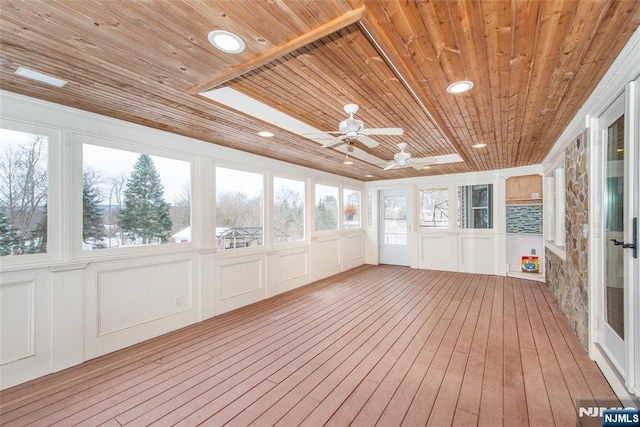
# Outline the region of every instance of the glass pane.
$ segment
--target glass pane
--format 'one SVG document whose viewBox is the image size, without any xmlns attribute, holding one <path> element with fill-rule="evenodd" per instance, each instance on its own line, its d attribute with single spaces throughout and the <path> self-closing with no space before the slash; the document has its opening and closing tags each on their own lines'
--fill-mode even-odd
<svg viewBox="0 0 640 427">
<path fill-rule="evenodd" d="M 216 236 L 218 243 L 218 248 L 223 250 L 263 245 L 263 174 L 216 167 Z"/>
<path fill-rule="evenodd" d="M 360 228 L 361 208 L 361 192 L 357 190 L 344 189 L 343 192 L 343 227 L 346 229 Z"/>
<path fill-rule="evenodd" d="M 458 224 L 460 228 L 474 228 L 478 229 L 482 228 L 489 229 L 493 228 L 492 219 L 492 207 L 493 203 L 492 198 L 492 190 L 493 184 L 487 184 L 483 185 L 463 186 L 458 188 Z"/>
<path fill-rule="evenodd" d="M 488 228 L 488 220 L 487 209 L 474 209 L 473 212 L 474 218 L 473 223 L 474 221 L 474 228 Z"/>
<path fill-rule="evenodd" d="M 301 181 L 282 178 L 274 177 L 274 188 L 273 223 L 274 243 L 296 242 L 305 239 L 305 208 L 304 204 L 305 196 L 305 183 Z"/>
<path fill-rule="evenodd" d="M 316 184 L 315 189 L 316 208 L 315 217 L 315 227 L 316 231 L 338 230 L 338 212 L 339 208 L 338 204 L 339 192 L 339 188 L 337 187 Z"/>
<path fill-rule="evenodd" d="M 433 188 L 431 189 L 422 190 L 419 192 L 420 208 L 420 227 L 433 228 L 448 228 L 449 224 L 449 188 Z"/>
<path fill-rule="evenodd" d="M 83 143 L 83 180 L 82 184 L 83 206 L 83 221 L 82 240 L 83 250 L 87 250 L 171 243 L 185 243 L 191 241 L 191 193 L 190 188 L 191 166 L 189 162 Z"/>
<path fill-rule="evenodd" d="M 407 201 L 405 196 L 385 196 L 384 201 L 384 244 L 389 245 L 408 245 L 408 235 L 407 218 L 406 205 Z"/>
<path fill-rule="evenodd" d="M 605 201 L 606 251 L 605 272 L 606 288 L 605 297 L 606 301 L 605 308 L 607 324 L 624 340 L 624 288 L 623 249 L 621 245 L 614 245 L 613 239 L 619 242 L 623 242 L 624 230 L 624 212 L 623 208 L 624 200 L 624 116 L 622 116 L 607 129 L 607 153 Z"/>
<path fill-rule="evenodd" d="M 48 157 L 48 137 L 46 136 L 4 129 L 0 129 L 1 142 L 0 147 L 0 256 L 9 256 L 47 253 L 47 229 Z"/>
<path fill-rule="evenodd" d="M 481 185 L 479 186 L 477 185 L 472 187 L 472 207 L 488 207 L 488 187 L 485 185 Z"/>
</svg>

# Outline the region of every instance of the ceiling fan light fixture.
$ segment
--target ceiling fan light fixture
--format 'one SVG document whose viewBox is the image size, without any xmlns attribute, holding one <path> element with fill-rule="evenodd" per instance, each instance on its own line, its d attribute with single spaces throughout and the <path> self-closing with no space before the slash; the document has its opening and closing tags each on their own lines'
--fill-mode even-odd
<svg viewBox="0 0 640 427">
<path fill-rule="evenodd" d="M 259 131 L 257 134 L 262 137 L 266 138 L 270 138 L 274 137 L 274 134 L 272 132 L 266 131 Z"/>
<path fill-rule="evenodd" d="M 487 144 L 485 143 L 478 143 L 473 145 L 472 144 L 472 148 L 478 149 L 479 148 L 483 148 L 487 146 Z"/>
<path fill-rule="evenodd" d="M 352 165 L 355 163 L 350 159 L 348 154 L 345 155 L 345 159 L 342 163 L 345 165 Z"/>
<path fill-rule="evenodd" d="M 446 89 L 448 93 L 453 94 L 460 94 L 469 91 L 472 87 L 473 89 L 474 84 L 473 82 L 465 80 L 450 84 Z"/>
<path fill-rule="evenodd" d="M 208 39 L 211 44 L 218 49 L 226 53 L 236 54 L 241 52 L 245 49 L 245 45 L 243 41 L 240 37 L 235 34 L 222 30 L 213 30 L 208 35 Z"/>
</svg>

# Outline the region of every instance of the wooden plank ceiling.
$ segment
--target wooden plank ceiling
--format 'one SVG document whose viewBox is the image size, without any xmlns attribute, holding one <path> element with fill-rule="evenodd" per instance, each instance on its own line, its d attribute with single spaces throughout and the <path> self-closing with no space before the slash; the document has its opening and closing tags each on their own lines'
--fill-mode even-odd
<svg viewBox="0 0 640 427">
<path fill-rule="evenodd" d="M 497 169 L 540 163 L 640 23 L 640 1 L 386 1 L 336 0 L 206 1 L 154 0 L 127 2 L 86 0 L 70 1 L 0 1 L 0 89 L 14 92 L 360 180 L 373 180 Z M 407 142 L 414 158 L 459 153 L 464 162 L 438 165 L 424 171 L 411 168 L 382 171 L 381 167 L 356 159 L 352 166 L 343 166 L 344 153 L 203 97 L 197 92 L 227 86 L 320 130 L 335 130 L 346 117 L 342 105 L 355 102 L 361 109 L 356 115 L 368 127 L 402 127 L 404 136 L 373 136 L 380 144 L 372 150 L 357 142 L 357 147 L 382 160 L 391 160 L 399 142 Z M 215 28 L 230 31 L 242 37 L 247 47 L 241 54 L 226 54 L 209 45 L 207 34 Z M 70 81 L 64 88 L 52 87 L 15 75 L 20 65 Z M 446 93 L 446 86 L 458 80 L 472 80 L 476 86 L 461 96 Z M 276 134 L 269 140 L 256 135 L 264 129 Z M 470 146 L 480 142 L 488 145 L 477 150 Z"/>
</svg>

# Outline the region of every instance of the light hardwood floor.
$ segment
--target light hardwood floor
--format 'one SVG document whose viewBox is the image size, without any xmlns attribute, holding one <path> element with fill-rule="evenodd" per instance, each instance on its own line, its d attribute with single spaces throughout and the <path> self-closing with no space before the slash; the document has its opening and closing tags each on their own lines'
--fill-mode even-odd
<svg viewBox="0 0 640 427">
<path fill-rule="evenodd" d="M 422 270 L 391 266 L 363 266 L 307 286 L 10 389 L 0 392 L 2 426 L 32 425 L 89 426 L 198 425 L 269 426 L 273 425 L 392 426 L 401 425 L 576 426 L 575 399 L 615 399 L 613 392 L 595 364 L 587 356 L 544 283 L 503 277 Z"/>
</svg>

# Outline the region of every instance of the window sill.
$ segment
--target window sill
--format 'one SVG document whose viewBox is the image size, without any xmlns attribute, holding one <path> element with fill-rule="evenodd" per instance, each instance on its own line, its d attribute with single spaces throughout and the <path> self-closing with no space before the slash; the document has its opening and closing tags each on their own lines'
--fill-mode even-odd
<svg viewBox="0 0 640 427">
<path fill-rule="evenodd" d="M 566 251 L 564 246 L 559 246 L 555 245 L 552 241 L 545 241 L 544 244 L 545 248 L 547 248 L 552 252 L 563 260 L 563 261 L 566 260 Z"/>
</svg>

